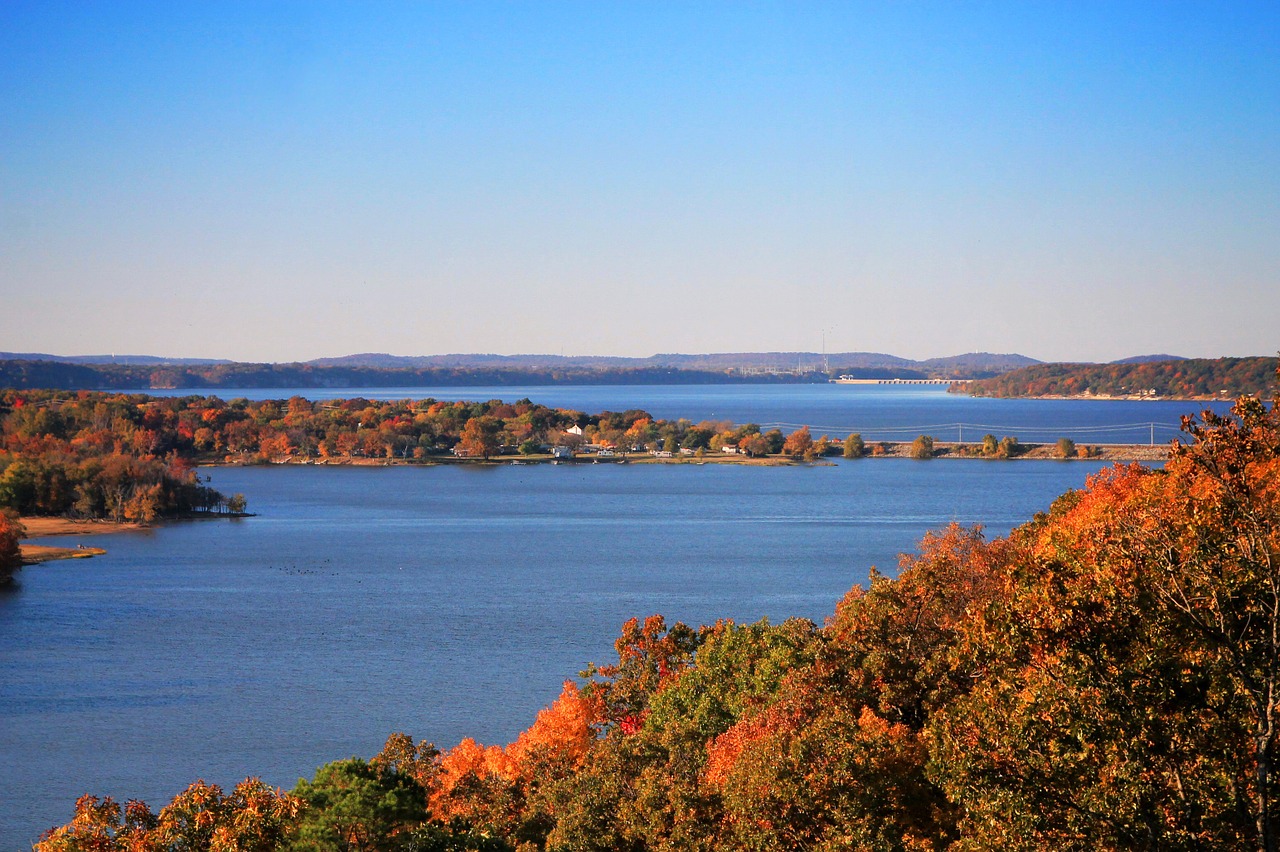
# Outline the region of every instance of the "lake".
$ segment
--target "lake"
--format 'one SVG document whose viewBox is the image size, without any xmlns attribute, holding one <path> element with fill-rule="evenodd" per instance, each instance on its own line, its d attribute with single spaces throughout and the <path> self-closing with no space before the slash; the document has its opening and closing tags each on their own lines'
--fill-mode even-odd
<svg viewBox="0 0 1280 852">
<path fill-rule="evenodd" d="M 0 830 L 0 849 L 24 849 L 45 828 L 67 821 L 81 793 L 145 799 L 157 808 L 197 777 L 229 787 L 251 773 L 286 788 L 327 760 L 375 754 L 388 734 L 399 730 L 448 748 L 467 735 L 489 743 L 507 743 L 589 662 L 609 662 L 621 622 L 657 612 L 688 623 L 800 616 L 821 622 L 853 583 L 865 583 L 871 565 L 893 574 L 899 552 L 912 549 L 923 533 L 957 520 L 1002 535 L 1103 465 L 1092 462 L 867 459 L 830 465 L 763 468 L 728 465 L 559 465 L 344 468 L 282 466 L 209 469 L 214 488 L 246 494 L 257 517 L 173 523 L 142 532 L 58 541 L 106 547 L 107 556 L 29 567 L 0 596 Z M 513 399 L 543 391 L 549 404 L 594 410 L 643 406 L 659 417 L 701 398 L 691 415 L 770 422 L 762 413 L 785 411 L 786 391 L 805 420 L 824 411 L 847 422 L 905 418 L 917 425 L 969 418 L 974 410 L 1029 417 L 1042 405 L 1042 428 L 1088 417 L 1077 405 L 1128 415 L 1123 403 L 1047 403 L 976 400 L 910 388 L 878 393 L 824 386 L 726 386 L 722 390 L 627 388 L 630 405 L 599 388 L 518 389 Z M 1147 417 L 1166 417 L 1161 403 L 1133 403 Z"/>
</svg>

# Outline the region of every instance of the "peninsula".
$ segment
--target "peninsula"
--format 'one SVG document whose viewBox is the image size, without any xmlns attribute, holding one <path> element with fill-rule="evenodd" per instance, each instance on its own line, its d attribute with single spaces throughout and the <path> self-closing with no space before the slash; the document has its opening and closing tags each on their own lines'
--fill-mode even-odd
<svg viewBox="0 0 1280 852">
<path fill-rule="evenodd" d="M 994 376 L 951 385 L 952 392 L 981 396 L 1008 398 L 1148 399 L 1229 400 L 1245 396 L 1268 399 L 1276 392 L 1276 357 L 1246 357 L 1209 359 L 1176 359 L 1130 363 L 1094 364 L 1035 364 Z"/>
</svg>

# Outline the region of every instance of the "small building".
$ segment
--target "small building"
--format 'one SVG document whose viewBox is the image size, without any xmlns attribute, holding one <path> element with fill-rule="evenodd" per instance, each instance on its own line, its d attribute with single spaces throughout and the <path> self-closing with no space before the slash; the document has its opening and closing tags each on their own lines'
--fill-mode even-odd
<svg viewBox="0 0 1280 852">
<path fill-rule="evenodd" d="M 572 448 L 565 446 L 554 446 L 552 449 L 552 455 L 554 459 L 568 459 L 573 458 L 574 454 Z"/>
</svg>

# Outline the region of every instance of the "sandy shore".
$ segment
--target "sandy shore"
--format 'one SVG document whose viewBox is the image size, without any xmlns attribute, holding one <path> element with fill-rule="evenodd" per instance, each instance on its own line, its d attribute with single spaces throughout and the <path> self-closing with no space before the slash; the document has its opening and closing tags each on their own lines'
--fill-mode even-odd
<svg viewBox="0 0 1280 852">
<path fill-rule="evenodd" d="M 63 559 L 86 558 L 106 554 L 106 550 L 101 548 L 80 546 L 76 548 L 66 548 L 24 543 L 20 545 L 21 554 L 23 563 L 28 565 Z"/>
<path fill-rule="evenodd" d="M 38 538 L 83 535 L 98 535 L 136 529 L 140 526 L 133 523 L 117 523 L 106 521 L 79 521 L 56 517 L 25 517 L 20 519 L 27 532 L 28 540 Z M 104 548 L 80 546 L 69 548 L 29 543 L 25 541 L 20 544 L 23 563 L 29 565 L 56 560 L 83 558 L 106 554 Z"/>
</svg>

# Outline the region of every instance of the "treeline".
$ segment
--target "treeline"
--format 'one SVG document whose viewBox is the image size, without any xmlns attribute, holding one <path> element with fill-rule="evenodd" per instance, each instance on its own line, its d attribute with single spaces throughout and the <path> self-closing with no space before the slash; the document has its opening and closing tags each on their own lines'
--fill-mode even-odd
<svg viewBox="0 0 1280 852">
<path fill-rule="evenodd" d="M 894 580 L 877 575 L 845 596 L 828 623 L 668 625 L 660 617 L 628 622 L 616 644 L 617 662 L 588 670 L 511 745 L 485 747 L 467 739 L 447 752 L 396 734 L 377 757 L 331 762 L 287 793 L 248 780 L 229 794 L 199 782 L 155 814 L 143 804 L 83 797 L 72 821 L 37 844 L 38 852 L 141 849 L 372 850 L 703 850 L 1274 849 L 1280 824 L 1276 760 L 1280 695 L 1280 412 L 1246 399 L 1227 418 L 1207 414 L 1159 471 L 1133 465 L 1106 470 L 1004 539 L 986 540 L 979 529 L 950 528 L 925 538 Z"/>
<path fill-rule="evenodd" d="M 191 455 L 162 407 L 149 405 L 144 398 L 85 393 L 66 398 L 47 392 L 30 392 L 0 391 L 0 509 L 27 515 L 61 515 L 82 518 L 145 522 L 177 513 L 230 511 L 237 508 L 229 498 L 201 484 Z"/>
<path fill-rule="evenodd" d="M 642 409 L 594 414 L 549 408 L 524 399 L 514 402 L 373 401 L 361 398 L 316 403 L 302 398 L 259 401 L 202 396 L 158 398 L 142 394 L 8 390 L 0 392 L 0 506 L 20 513 L 146 521 L 175 512 L 243 510 L 242 498 L 230 499 L 200 484 L 194 465 L 203 462 L 265 463 L 298 457 L 317 460 L 389 459 L 427 461 L 439 456 L 485 458 L 504 453 L 537 454 L 553 446 L 615 448 L 626 451 L 706 452 L 729 448 L 751 457 L 783 453 L 811 459 L 840 449 L 825 437 L 813 440 L 805 428 L 785 437 L 778 429 L 763 433 L 755 424 L 655 420 Z"/>
<path fill-rule="evenodd" d="M 251 364 L 245 363 L 178 365 L 82 364 L 46 361 L 0 360 L 0 387 L 121 390 L 159 389 L 352 388 L 495 386 L 572 384 L 585 385 L 763 383 L 826 382 L 826 374 L 810 373 L 802 375 L 762 373 L 746 376 L 735 370 L 695 370 L 660 367 L 619 368 L 599 367 L 511 368 L 432 367 L 428 368 L 389 368 L 300 364 Z M 914 375 L 910 370 L 887 373 Z"/>
<path fill-rule="evenodd" d="M 787 439 L 778 429 L 763 434 L 755 423 L 737 426 L 727 421 L 656 420 L 641 409 L 593 414 L 547 407 L 524 399 L 509 404 L 497 399 L 482 402 L 422 400 L 375 401 L 361 398 L 316 402 L 302 398 L 256 401 L 239 398 L 226 401 L 216 396 L 154 397 L 143 394 L 9 390 L 0 392 L 0 413 L 4 452 L 12 459 L 35 456 L 51 447 L 75 449 L 81 456 L 114 454 L 201 462 L 225 461 L 268 462 L 295 456 L 319 459 L 426 459 L 442 455 L 487 456 L 505 452 L 539 452 L 551 446 L 620 448 L 626 451 L 662 449 L 714 450 L 740 445 L 743 453 L 774 454 L 782 452 Z"/>
<path fill-rule="evenodd" d="M 1249 357 L 1245 358 L 1197 359 L 1125 364 L 1040 364 L 1012 371 L 1002 375 L 952 386 L 952 391 L 991 397 L 1082 396 L 1117 396 L 1232 399 L 1244 396 L 1268 399 L 1276 390 L 1276 357 Z"/>
</svg>

